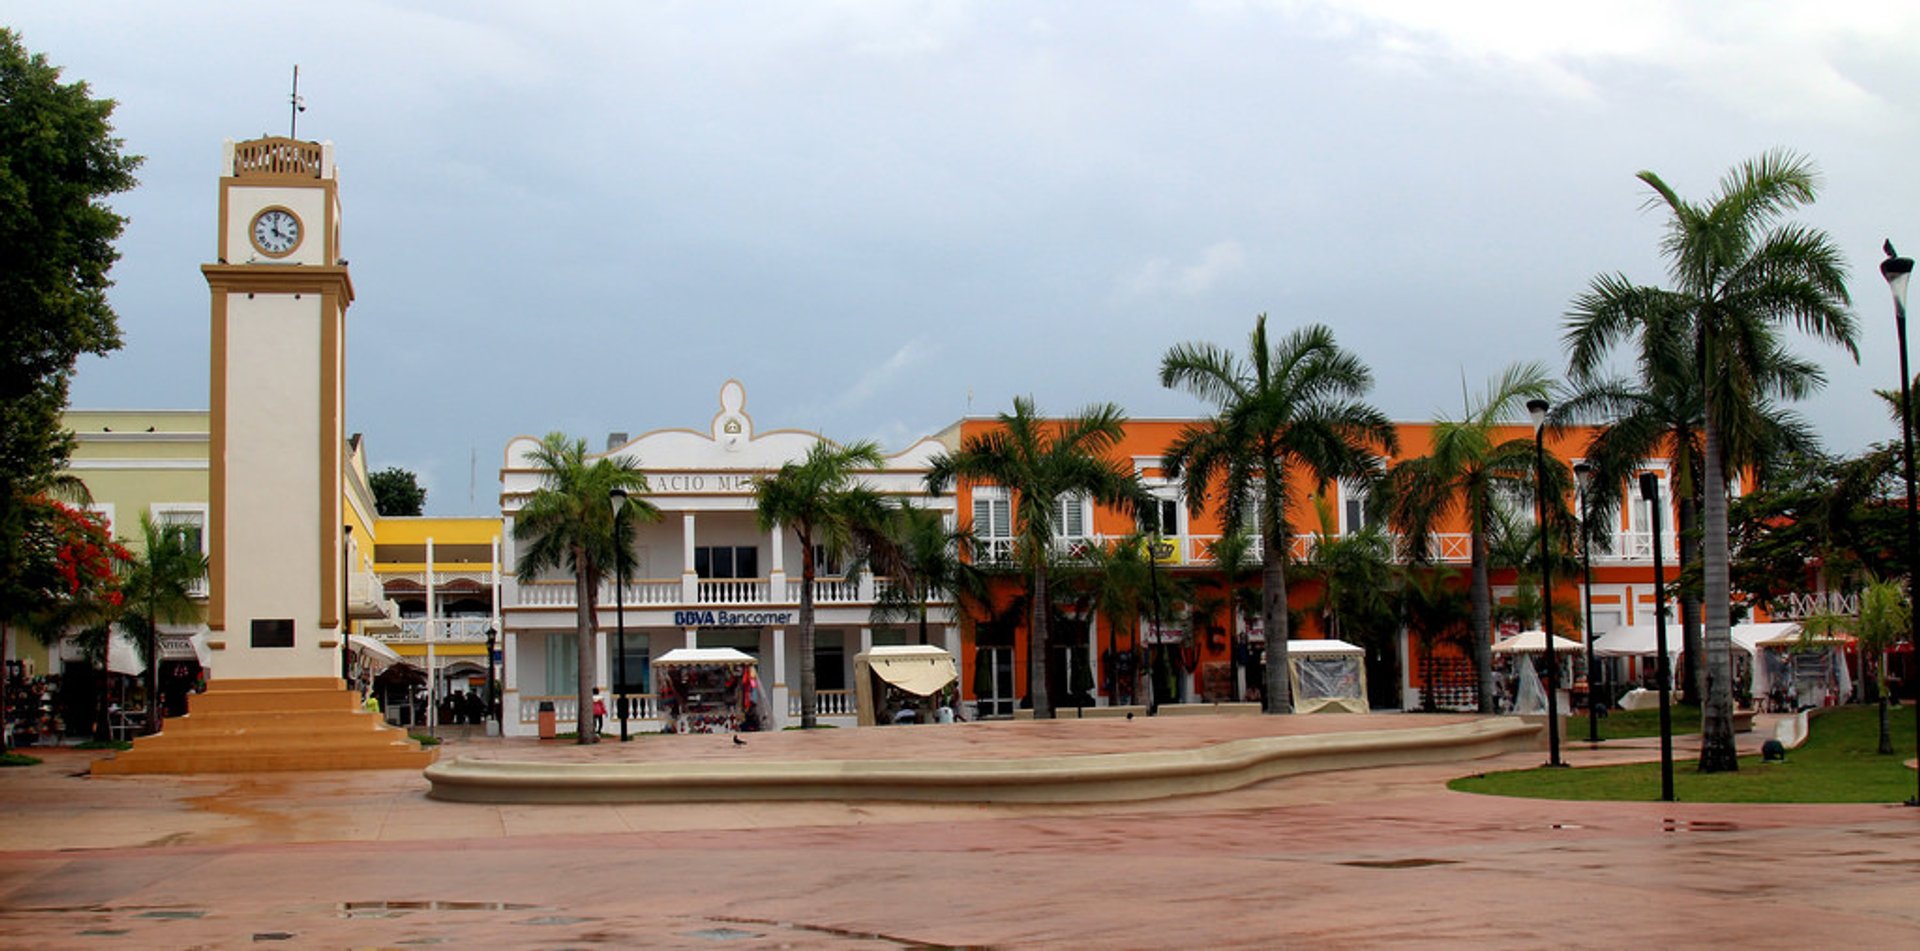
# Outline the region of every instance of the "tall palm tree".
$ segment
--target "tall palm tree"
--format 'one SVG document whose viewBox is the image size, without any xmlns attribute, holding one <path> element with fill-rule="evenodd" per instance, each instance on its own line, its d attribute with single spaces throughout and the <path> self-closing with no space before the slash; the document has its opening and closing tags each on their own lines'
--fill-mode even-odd
<svg viewBox="0 0 1920 951">
<path fill-rule="evenodd" d="M 1216 407 L 1213 418 L 1184 428 L 1164 454 L 1163 467 L 1169 477 L 1184 477 L 1189 506 L 1199 509 L 1214 485 L 1221 485 L 1224 522 L 1233 527 L 1252 520 L 1262 541 L 1262 619 L 1266 640 L 1265 713 L 1284 714 L 1294 710 L 1287 673 L 1289 627 L 1286 571 L 1292 493 L 1288 475 L 1302 473 L 1321 485 L 1338 478 L 1372 476 L 1379 471 L 1381 457 L 1398 450 L 1394 426 L 1382 412 L 1360 400 L 1373 383 L 1371 371 L 1356 356 L 1338 346 L 1330 328 L 1315 323 L 1269 341 L 1264 313 L 1257 318 L 1244 359 L 1212 343 L 1193 342 L 1176 345 L 1163 356 L 1160 378 L 1164 387 L 1184 389 Z"/>
<path fill-rule="evenodd" d="M 1507 367 L 1477 402 L 1469 402 L 1459 419 L 1442 418 L 1433 425 L 1428 455 L 1399 462 L 1391 474 L 1394 522 L 1406 535 L 1415 561 L 1428 558 L 1428 540 L 1442 519 L 1464 514 L 1469 530 L 1470 557 L 1471 653 L 1475 669 L 1477 705 L 1481 713 L 1495 713 L 1495 689 L 1492 671 L 1492 615 L 1489 546 L 1493 524 L 1493 510 L 1502 498 L 1514 499 L 1531 489 L 1535 456 L 1532 437 L 1496 441 L 1496 429 L 1512 420 L 1526 400 L 1546 398 L 1552 384 L 1543 365 L 1525 362 Z"/>
<path fill-rule="evenodd" d="M 192 596 L 193 585 L 207 574 L 208 560 L 199 548 L 197 533 L 188 525 L 171 522 L 156 522 L 144 512 L 140 518 L 143 547 L 128 566 L 122 582 L 126 610 L 120 619 L 121 626 L 133 634 L 147 664 L 146 680 L 148 696 L 147 731 L 152 734 L 160 731 L 165 706 L 160 702 L 159 649 L 159 624 L 187 622 L 199 614 L 199 605 Z"/>
<path fill-rule="evenodd" d="M 543 483 L 515 515 L 514 536 L 521 543 L 517 571 L 522 583 L 534 581 L 543 570 L 566 570 L 574 576 L 576 609 L 578 744 L 597 743 L 599 735 L 592 729 L 592 696 L 597 677 L 595 641 L 598 588 L 610 568 L 631 558 L 631 538 L 618 533 L 610 497 L 616 489 L 629 493 L 622 518 L 659 518 L 658 509 L 637 496 L 650 488 L 635 461 L 626 457 L 604 457 L 589 461 L 585 441 L 556 431 L 545 436 L 530 457 L 543 472 Z"/>
<path fill-rule="evenodd" d="M 1084 613 L 1094 613 L 1107 622 L 1109 635 L 1107 654 L 1112 682 L 1109 694 L 1115 704 L 1121 692 L 1119 680 L 1122 665 L 1119 661 L 1118 636 L 1122 628 L 1135 632 L 1129 641 L 1138 645 L 1141 618 L 1150 616 L 1157 571 L 1153 563 L 1152 536 L 1142 533 L 1130 535 L 1109 546 L 1094 546 L 1089 549 L 1082 565 L 1071 571 L 1068 586 L 1074 589 L 1074 605 Z M 1137 695 L 1137 684 L 1127 692 Z"/>
<path fill-rule="evenodd" d="M 764 531 L 779 527 L 793 530 L 800 544 L 802 569 L 799 608 L 801 712 L 803 729 L 817 726 L 817 688 L 815 660 L 814 584 L 817 570 L 816 545 L 834 559 L 851 554 L 864 558 L 869 551 L 886 544 L 885 533 L 891 512 L 880 495 L 856 477 L 856 470 L 880 468 L 884 462 L 876 444 L 866 441 L 844 446 L 822 441 L 815 444 L 801 461 L 784 463 L 778 471 L 760 480 L 755 490 L 759 524 Z"/>
<path fill-rule="evenodd" d="M 1124 433 L 1125 415 L 1116 404 L 1099 404 L 1057 423 L 1040 417 L 1031 397 L 1015 397 L 1012 413 L 997 414 L 997 428 L 965 438 L 957 452 L 940 454 L 932 460 L 925 481 L 929 493 L 937 495 L 961 479 L 1003 487 L 1013 495 L 1011 509 L 1018 561 L 1030 571 L 1028 656 L 1029 688 L 1035 718 L 1051 718 L 1054 710 L 1047 689 L 1047 615 L 1052 603 L 1048 590 L 1048 568 L 1054 541 L 1056 507 L 1083 497 L 1130 513 L 1147 502 L 1145 491 L 1131 465 L 1110 455 Z"/>
<path fill-rule="evenodd" d="M 1595 472 L 1588 504 L 1590 512 L 1589 542 L 1610 549 L 1612 532 L 1594 531 L 1626 501 L 1623 495 L 1648 459 L 1671 459 L 1679 572 L 1683 578 L 1697 575 L 1700 556 L 1699 508 L 1705 405 L 1685 313 L 1656 306 L 1662 299 L 1657 291 L 1627 286 L 1605 276 L 1573 301 L 1572 319 L 1583 323 L 1605 310 L 1620 307 L 1639 308 L 1642 328 L 1634 354 L 1638 380 L 1598 377 L 1592 368 L 1571 367 L 1570 379 L 1580 388 L 1554 411 L 1557 419 L 1601 423 L 1586 451 Z M 1776 452 L 1811 451 L 1812 433 L 1801 417 L 1765 398 L 1743 409 L 1742 429 L 1756 435 L 1751 457 L 1732 460 L 1737 467 L 1759 467 Z M 1688 703 L 1702 703 L 1706 689 L 1700 591 L 1696 585 L 1682 585 L 1678 602 L 1683 638 L 1683 687 Z M 1780 376 L 1774 388 L 1800 392 L 1824 379 L 1822 371 L 1810 362 L 1780 351 L 1765 362 L 1759 371 Z"/>
<path fill-rule="evenodd" d="M 1668 262 L 1669 289 L 1636 287 L 1622 275 L 1605 275 L 1592 282 L 1593 303 L 1570 315 L 1565 337 L 1570 347 L 1570 365 L 1581 374 L 1598 369 L 1615 343 L 1647 332 L 1650 320 L 1676 321 L 1686 328 L 1690 354 L 1702 379 L 1702 508 L 1703 644 L 1708 678 L 1699 769 L 1706 772 L 1738 770 L 1733 737 L 1730 650 L 1731 603 L 1727 511 L 1727 465 L 1754 456 L 1750 407 L 1765 398 L 1796 399 L 1817 382 L 1783 376 L 1772 368 L 1787 354 L 1777 335 L 1787 326 L 1844 348 L 1858 360 L 1843 256 L 1823 231 L 1782 220 L 1786 214 L 1815 200 L 1819 178 L 1811 161 L 1788 151 L 1774 151 L 1740 164 L 1721 178 L 1718 192 L 1705 204 L 1686 201 L 1656 174 L 1644 170 L 1638 174 L 1670 216 L 1661 249 Z"/>
<path fill-rule="evenodd" d="M 1233 624 L 1236 615 L 1250 615 L 1262 608 L 1262 599 L 1251 589 L 1245 589 L 1240 586 L 1253 572 L 1250 566 L 1254 560 L 1255 538 L 1239 526 L 1231 526 L 1210 545 L 1209 559 L 1218 571 L 1214 576 L 1220 589 L 1220 598 L 1229 612 L 1229 626 Z M 1246 638 L 1236 635 L 1230 657 L 1231 673 L 1237 700 L 1241 700 L 1239 671 L 1242 658 L 1248 656 Z"/>
</svg>

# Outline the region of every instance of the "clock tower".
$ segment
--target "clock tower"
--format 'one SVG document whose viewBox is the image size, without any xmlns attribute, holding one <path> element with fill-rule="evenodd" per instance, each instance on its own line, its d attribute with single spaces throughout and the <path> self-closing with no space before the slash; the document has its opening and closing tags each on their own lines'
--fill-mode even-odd
<svg viewBox="0 0 1920 951">
<path fill-rule="evenodd" d="M 217 263 L 201 267 L 211 292 L 210 592 L 208 621 L 217 679 L 332 677 L 340 669 L 343 599 L 344 318 L 354 292 L 340 248 L 340 211 L 332 144 L 271 137 L 224 145 L 219 194 Z"/>
<path fill-rule="evenodd" d="M 217 263 L 201 266 L 211 294 L 208 646 L 212 649 L 208 690 L 189 699 L 190 716 L 168 720 L 162 732 L 140 738 L 130 750 L 93 762 L 95 774 L 231 772 L 425 767 L 436 755 L 361 707 L 360 698 L 340 677 L 344 646 L 344 317 L 354 292 L 339 246 L 340 218 L 332 145 L 275 137 L 225 144 L 219 190 Z"/>
</svg>

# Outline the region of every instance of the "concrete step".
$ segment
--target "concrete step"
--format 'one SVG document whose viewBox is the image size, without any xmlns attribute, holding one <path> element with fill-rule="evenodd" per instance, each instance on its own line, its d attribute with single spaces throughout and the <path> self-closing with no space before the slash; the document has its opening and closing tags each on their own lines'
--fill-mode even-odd
<svg viewBox="0 0 1920 951">
<path fill-rule="evenodd" d="M 390 748 L 359 750 L 322 750 L 316 751 L 283 749 L 214 751 L 184 751 L 178 754 L 138 756 L 131 750 L 94 763 L 93 773 L 100 775 L 302 771 L 350 769 L 423 769 L 435 760 L 435 750 L 403 747 L 397 744 Z"/>
<path fill-rule="evenodd" d="M 296 731 L 335 729 L 373 730 L 386 725 L 382 717 L 371 713 L 331 709 L 317 710 L 202 712 L 166 720 L 162 724 L 162 733 L 211 733 L 241 730 L 252 731 Z"/>
<path fill-rule="evenodd" d="M 246 691 L 208 692 L 189 697 L 189 713 L 291 710 L 360 710 L 360 699 L 356 693 L 339 688 L 329 689 L 302 689 L 272 692 L 266 691 Z"/>
<path fill-rule="evenodd" d="M 161 733 L 136 740 L 132 749 L 96 762 L 92 771 L 102 774 L 232 772 L 382 768 L 423 768 L 437 757 L 437 750 L 424 748 L 377 715 L 360 708 L 359 697 L 336 678 L 286 678 L 269 680 L 214 681 L 207 692 L 189 698 L 189 715 L 164 722 Z"/>
</svg>

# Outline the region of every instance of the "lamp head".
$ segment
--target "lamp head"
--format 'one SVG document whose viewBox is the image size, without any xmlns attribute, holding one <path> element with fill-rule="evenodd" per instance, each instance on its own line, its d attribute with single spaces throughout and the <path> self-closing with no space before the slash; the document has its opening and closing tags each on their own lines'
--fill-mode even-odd
<svg viewBox="0 0 1920 951">
<path fill-rule="evenodd" d="M 1593 467 L 1588 463 L 1583 461 L 1575 464 L 1573 470 L 1578 487 L 1583 494 L 1589 490 L 1593 477 Z"/>
<path fill-rule="evenodd" d="M 1914 259 L 1897 256 L 1889 240 L 1884 246 L 1888 256 L 1880 265 L 1881 273 L 1889 285 L 1896 304 L 1897 312 L 1904 313 L 1907 288 L 1914 266 Z"/>
<path fill-rule="evenodd" d="M 1639 481 L 1640 493 L 1643 500 L 1650 502 L 1659 502 L 1658 484 L 1659 480 L 1655 473 L 1648 472 L 1640 474 Z"/>
<path fill-rule="evenodd" d="M 609 491 L 609 498 L 615 518 L 619 515 L 628 499 L 628 492 L 623 488 L 616 487 Z"/>
<path fill-rule="evenodd" d="M 1527 402 L 1527 408 L 1536 430 L 1544 426 L 1550 406 L 1549 402 L 1543 399 L 1532 399 Z"/>
</svg>

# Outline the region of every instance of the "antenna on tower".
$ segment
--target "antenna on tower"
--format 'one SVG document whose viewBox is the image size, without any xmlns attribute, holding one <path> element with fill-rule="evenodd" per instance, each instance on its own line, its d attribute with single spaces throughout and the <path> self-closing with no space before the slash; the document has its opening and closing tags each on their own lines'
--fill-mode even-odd
<svg viewBox="0 0 1920 951">
<path fill-rule="evenodd" d="M 298 115 L 306 110 L 303 97 L 298 94 L 298 65 L 294 64 L 293 69 L 292 89 L 290 97 L 290 127 L 289 138 L 297 138 L 297 125 Z"/>
</svg>

